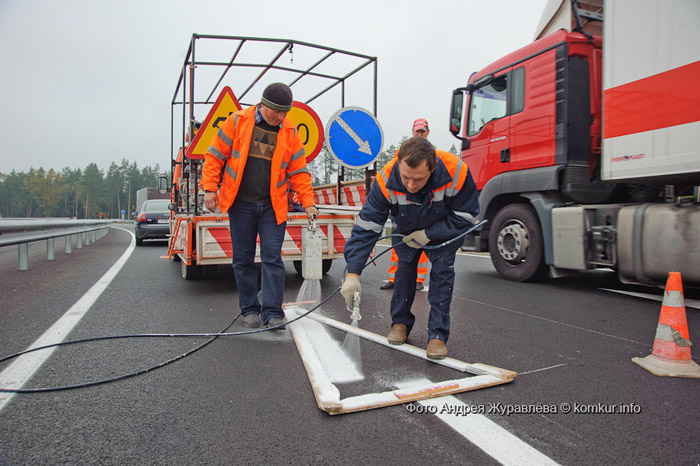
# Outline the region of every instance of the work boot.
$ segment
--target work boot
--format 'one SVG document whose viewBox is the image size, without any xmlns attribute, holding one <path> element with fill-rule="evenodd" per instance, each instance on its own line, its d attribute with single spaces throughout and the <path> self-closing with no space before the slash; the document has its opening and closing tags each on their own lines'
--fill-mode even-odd
<svg viewBox="0 0 700 466">
<path fill-rule="evenodd" d="M 387 335 L 387 339 L 390 344 L 396 345 L 400 345 L 405 343 L 407 339 L 407 329 L 405 324 L 393 324 L 391 332 Z"/>
<path fill-rule="evenodd" d="M 447 355 L 447 349 L 445 344 L 442 340 L 438 339 L 429 339 L 427 347 L 426 354 L 429 359 L 444 359 Z"/>
<path fill-rule="evenodd" d="M 281 324 L 285 323 L 284 322 L 282 318 L 272 317 L 272 319 L 271 317 L 266 325 L 267 328 L 271 328 L 275 327 L 274 330 L 285 330 L 286 326 Z"/>
<path fill-rule="evenodd" d="M 382 290 L 386 290 L 393 289 L 394 287 L 394 283 L 390 281 L 389 281 L 383 285 L 380 286 L 381 291 Z"/>
<path fill-rule="evenodd" d="M 252 314 L 245 315 L 244 318 L 244 326 L 250 328 L 258 328 L 261 326 L 261 322 L 260 315 L 257 313 L 250 313 Z"/>
<path fill-rule="evenodd" d="M 416 282 L 416 291 L 421 291 L 425 288 L 424 287 L 423 283 L 419 282 Z"/>
</svg>

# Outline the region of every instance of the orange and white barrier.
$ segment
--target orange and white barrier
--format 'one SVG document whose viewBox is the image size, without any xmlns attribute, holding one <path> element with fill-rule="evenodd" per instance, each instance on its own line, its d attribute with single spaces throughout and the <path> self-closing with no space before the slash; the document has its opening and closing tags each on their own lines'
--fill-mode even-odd
<svg viewBox="0 0 700 466">
<path fill-rule="evenodd" d="M 314 191 L 315 204 L 337 204 L 349 206 L 361 206 L 364 204 L 366 197 L 365 185 L 354 185 L 352 186 L 341 186 L 340 204 L 338 200 L 337 188 L 326 188 L 318 189 Z"/>
<path fill-rule="evenodd" d="M 653 374 L 659 376 L 700 378 L 700 366 L 692 360 L 689 336 L 684 300 L 681 276 L 680 272 L 671 272 L 668 277 L 652 351 L 652 354 L 644 358 L 632 358 L 632 361 L 644 368 Z"/>
</svg>

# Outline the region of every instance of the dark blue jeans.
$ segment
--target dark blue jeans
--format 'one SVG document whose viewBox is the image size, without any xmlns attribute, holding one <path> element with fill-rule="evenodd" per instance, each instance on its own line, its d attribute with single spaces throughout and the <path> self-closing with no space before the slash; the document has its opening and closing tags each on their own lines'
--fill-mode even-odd
<svg viewBox="0 0 700 466">
<path fill-rule="evenodd" d="M 237 200 L 228 211 L 233 253 L 233 267 L 239 295 L 239 305 L 242 316 L 258 312 L 265 324 L 273 317 L 283 318 L 284 314 L 282 309 L 285 275 L 285 269 L 281 254 L 286 228 L 286 221 L 278 226 L 271 202 L 249 203 Z M 258 298 L 258 269 L 255 263 L 255 257 L 258 234 L 260 239 L 260 255 L 262 266 L 262 305 Z"/>
<path fill-rule="evenodd" d="M 450 310 L 455 276 L 454 267 L 455 258 L 458 247 L 449 246 L 436 250 L 424 250 L 431 263 L 430 280 L 428 294 L 430 309 L 428 324 L 428 339 L 439 339 L 447 343 L 450 330 Z M 398 323 L 405 324 L 409 333 L 414 325 L 415 317 L 411 312 L 411 308 L 414 301 L 416 290 L 417 269 L 420 253 L 415 253 L 411 261 L 399 260 L 394 282 L 394 287 L 390 310 L 393 325 Z"/>
</svg>

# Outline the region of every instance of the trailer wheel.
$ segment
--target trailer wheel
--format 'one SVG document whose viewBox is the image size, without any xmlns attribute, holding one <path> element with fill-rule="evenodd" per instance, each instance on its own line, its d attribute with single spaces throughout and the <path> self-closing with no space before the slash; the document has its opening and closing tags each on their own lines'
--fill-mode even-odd
<svg viewBox="0 0 700 466">
<path fill-rule="evenodd" d="M 192 280 L 198 278 L 201 274 L 201 267 L 196 265 L 187 265 L 186 260 L 181 260 L 181 274 L 183 279 L 188 280 Z"/>
<path fill-rule="evenodd" d="M 546 269 L 541 228 L 535 212 L 528 206 L 524 204 L 512 204 L 499 211 L 495 217 L 489 235 L 489 249 L 493 265 L 501 276 L 506 279 L 519 282 L 534 281 L 541 277 Z"/>
<path fill-rule="evenodd" d="M 330 270 L 334 259 L 322 259 L 322 275 L 326 275 Z M 298 260 L 292 262 L 293 263 L 295 270 L 299 276 L 302 276 L 302 262 Z"/>
</svg>

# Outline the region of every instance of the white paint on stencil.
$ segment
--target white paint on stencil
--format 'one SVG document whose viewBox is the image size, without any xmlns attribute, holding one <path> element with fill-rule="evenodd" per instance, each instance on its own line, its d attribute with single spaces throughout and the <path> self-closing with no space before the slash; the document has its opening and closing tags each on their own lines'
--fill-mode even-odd
<svg viewBox="0 0 700 466">
<path fill-rule="evenodd" d="M 331 336 L 327 331 L 325 326 L 320 323 L 310 319 L 302 318 L 299 322 L 303 328 L 322 366 L 330 381 L 337 383 L 351 382 L 363 380 L 364 376 L 350 356 L 345 352 L 340 343 Z"/>
</svg>

